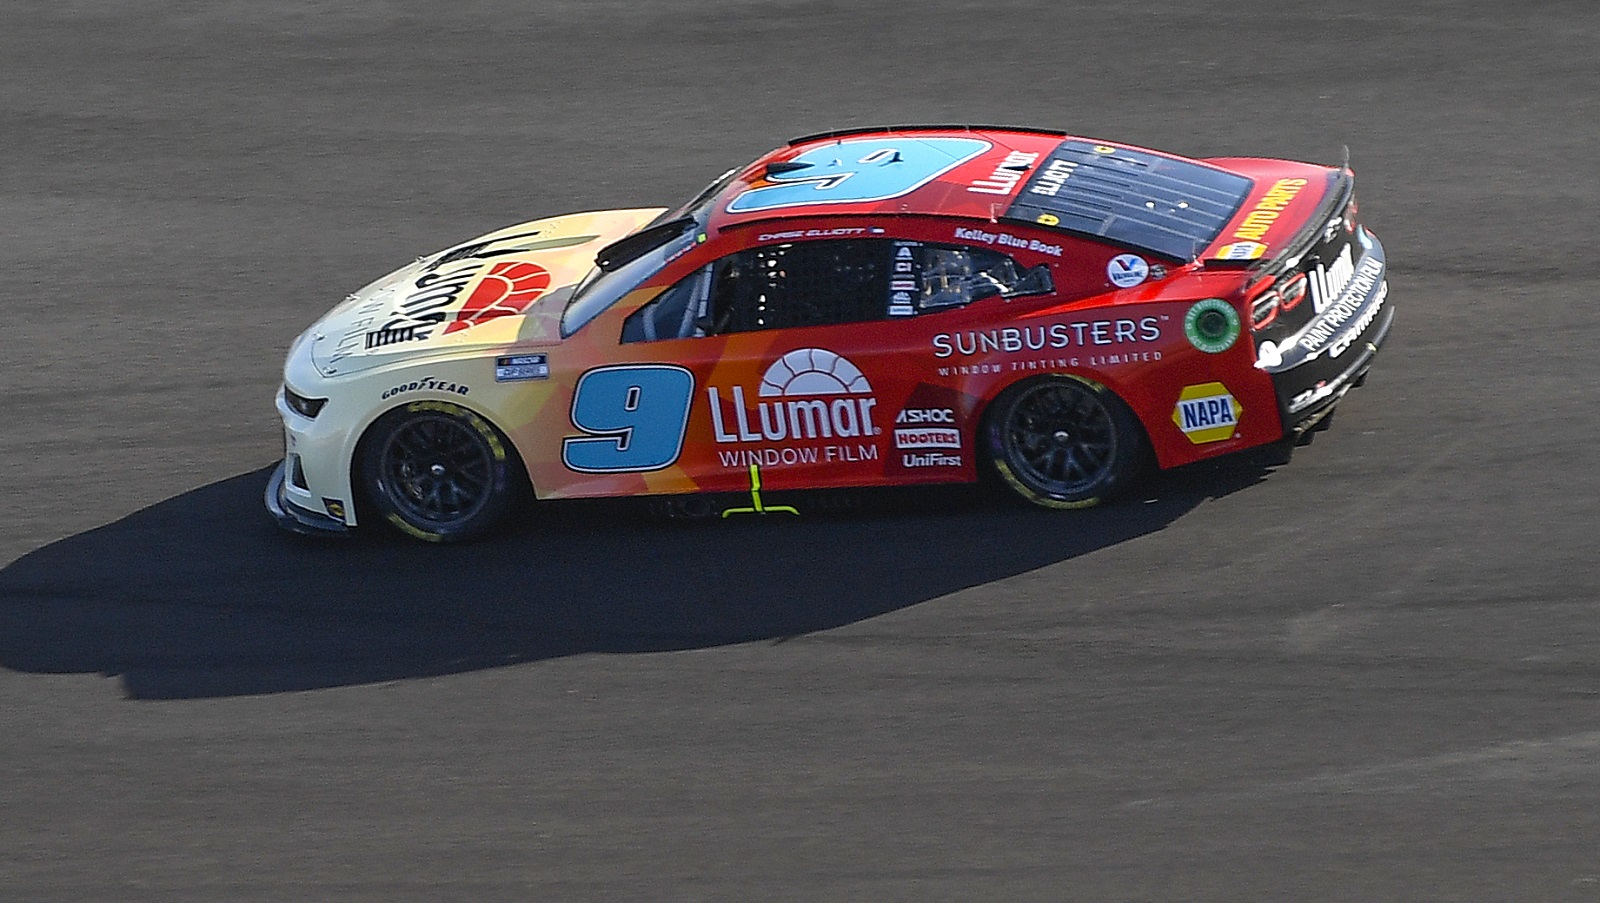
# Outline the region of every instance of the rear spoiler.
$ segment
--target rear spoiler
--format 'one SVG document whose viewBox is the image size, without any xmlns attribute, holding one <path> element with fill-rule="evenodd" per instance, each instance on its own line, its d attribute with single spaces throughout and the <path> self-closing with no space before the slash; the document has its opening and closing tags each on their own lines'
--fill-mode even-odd
<svg viewBox="0 0 1600 903">
<path fill-rule="evenodd" d="M 1349 152 L 1346 146 L 1343 155 L 1343 160 L 1339 169 L 1329 173 L 1327 186 L 1323 199 L 1302 227 L 1281 250 L 1252 267 L 1251 285 L 1283 275 L 1298 265 L 1303 257 L 1316 243 L 1316 239 L 1331 219 L 1340 214 L 1352 199 L 1354 191 L 1354 175 L 1349 166 Z"/>
</svg>

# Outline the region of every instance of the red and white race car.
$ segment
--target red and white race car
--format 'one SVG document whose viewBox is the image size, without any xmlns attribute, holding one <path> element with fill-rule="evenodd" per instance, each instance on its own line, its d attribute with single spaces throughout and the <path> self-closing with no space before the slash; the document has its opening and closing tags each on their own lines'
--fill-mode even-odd
<svg viewBox="0 0 1600 903">
<path fill-rule="evenodd" d="M 1349 169 L 1263 158 L 1194 159 L 1051 131 L 1014 128 L 920 126 L 847 130 L 800 138 L 720 178 L 683 207 L 575 214 L 516 225 L 419 260 L 351 295 L 293 343 L 277 402 L 287 433 L 286 457 L 267 487 L 267 506 L 287 529 L 324 534 L 379 520 L 434 542 L 467 538 L 493 527 L 530 488 L 536 499 L 739 492 L 761 510 L 760 490 L 952 483 L 991 474 L 1025 500 L 1052 507 L 1087 507 L 1117 492 L 1151 459 L 1163 469 L 1287 439 L 1314 428 L 1365 375 L 1391 323 L 1383 246 L 1358 222 Z"/>
</svg>

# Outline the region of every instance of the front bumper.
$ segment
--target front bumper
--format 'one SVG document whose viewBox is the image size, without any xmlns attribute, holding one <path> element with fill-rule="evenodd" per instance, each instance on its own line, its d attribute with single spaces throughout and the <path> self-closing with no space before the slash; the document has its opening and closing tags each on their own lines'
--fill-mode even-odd
<svg viewBox="0 0 1600 903">
<path fill-rule="evenodd" d="M 274 470 L 266 486 L 264 497 L 265 506 L 279 527 L 291 532 L 303 535 L 326 536 L 346 536 L 352 531 L 344 522 L 326 514 L 308 509 L 294 503 L 288 496 L 286 490 L 289 461 L 286 457 Z"/>
</svg>

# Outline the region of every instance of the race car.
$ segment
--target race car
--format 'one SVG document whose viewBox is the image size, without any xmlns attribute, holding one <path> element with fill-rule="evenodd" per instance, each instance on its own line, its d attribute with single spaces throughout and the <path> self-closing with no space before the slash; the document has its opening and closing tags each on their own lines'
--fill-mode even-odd
<svg viewBox="0 0 1600 903">
<path fill-rule="evenodd" d="M 1365 376 L 1392 323 L 1383 246 L 1358 220 L 1350 168 L 1262 158 L 1193 158 L 1055 131 L 978 125 L 860 128 L 801 137 L 719 178 L 683 206 L 580 213 L 518 224 L 420 259 L 350 295 L 292 343 L 277 398 L 287 449 L 265 492 L 276 522 L 297 533 L 334 534 L 379 521 L 425 541 L 461 541 L 488 532 L 522 501 L 625 496 L 746 497 L 742 511 L 772 512 L 761 491 L 957 483 L 990 479 L 1029 502 L 1057 509 L 1091 506 L 1125 489 L 1151 463 L 1164 469 L 1310 435 Z"/>
</svg>

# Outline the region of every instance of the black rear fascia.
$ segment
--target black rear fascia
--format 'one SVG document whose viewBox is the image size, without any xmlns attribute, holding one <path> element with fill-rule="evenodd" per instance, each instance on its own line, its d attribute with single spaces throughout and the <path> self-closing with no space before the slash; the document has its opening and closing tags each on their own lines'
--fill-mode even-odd
<svg viewBox="0 0 1600 903">
<path fill-rule="evenodd" d="M 1290 352 L 1281 365 L 1265 367 L 1272 379 L 1285 432 L 1300 433 L 1322 419 L 1350 388 L 1361 383 L 1388 331 L 1394 312 L 1387 299 L 1386 256 L 1382 244 L 1356 221 L 1346 230 L 1343 217 L 1354 198 L 1354 177 L 1347 169 L 1329 173 L 1330 189 L 1301 230 L 1279 253 L 1257 265 L 1251 286 L 1267 281 L 1282 286 L 1300 274 L 1326 273 L 1348 247 L 1353 278 L 1378 267 L 1372 289 L 1364 294 L 1360 311 L 1331 331 L 1333 335 L 1348 334 L 1352 322 L 1359 321 L 1373 304 L 1383 305 L 1342 353 L 1333 355 L 1331 339 L 1311 356 L 1296 341 L 1320 315 L 1310 293 L 1301 304 L 1252 336 L 1258 355 L 1264 342 L 1289 343 Z M 1327 299 L 1330 307 L 1339 298 Z"/>
</svg>

